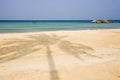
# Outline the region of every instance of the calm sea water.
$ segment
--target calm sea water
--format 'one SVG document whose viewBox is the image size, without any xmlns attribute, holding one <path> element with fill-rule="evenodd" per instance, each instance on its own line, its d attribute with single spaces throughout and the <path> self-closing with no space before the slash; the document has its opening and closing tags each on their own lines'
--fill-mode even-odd
<svg viewBox="0 0 120 80">
<path fill-rule="evenodd" d="M 16 33 L 21 32 L 33 32 L 46 31 L 50 31 L 65 30 L 80 30 L 95 29 L 120 29 L 120 20 L 111 20 L 110 23 L 106 24 L 97 24 L 91 23 L 91 20 L 11 20 L 13 21 L 9 20 L 1 20 L 0 23 L 0 33 L 14 33 L 18 32 Z"/>
</svg>

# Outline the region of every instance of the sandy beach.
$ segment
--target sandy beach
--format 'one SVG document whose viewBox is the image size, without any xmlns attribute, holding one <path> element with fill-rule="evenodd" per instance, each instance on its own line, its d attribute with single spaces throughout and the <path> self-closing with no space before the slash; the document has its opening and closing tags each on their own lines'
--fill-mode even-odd
<svg viewBox="0 0 120 80">
<path fill-rule="evenodd" d="M 97 30 L 88 30 L 68 31 L 59 31 L 41 32 L 21 33 L 1 33 L 0 36 L 0 80 L 120 80 L 120 29 L 105 29 L 99 30 L 101 29 Z"/>
</svg>

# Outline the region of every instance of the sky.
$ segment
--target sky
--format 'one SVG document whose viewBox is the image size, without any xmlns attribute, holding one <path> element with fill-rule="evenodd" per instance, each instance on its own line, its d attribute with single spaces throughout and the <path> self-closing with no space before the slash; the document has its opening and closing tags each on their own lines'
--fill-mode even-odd
<svg viewBox="0 0 120 80">
<path fill-rule="evenodd" d="M 0 0 L 0 20 L 80 20 L 103 19 L 114 19 L 120 20 L 120 0 Z"/>
</svg>

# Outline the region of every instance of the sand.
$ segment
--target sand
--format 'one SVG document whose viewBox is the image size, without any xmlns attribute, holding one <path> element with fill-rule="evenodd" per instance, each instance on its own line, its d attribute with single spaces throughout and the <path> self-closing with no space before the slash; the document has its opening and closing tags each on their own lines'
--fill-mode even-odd
<svg viewBox="0 0 120 80">
<path fill-rule="evenodd" d="M 0 80 L 120 80 L 120 29 L 103 29 L 101 30 L 96 30 L 66 31 L 59 31 L 41 32 L 21 33 L 8 33 L 0 34 Z"/>
</svg>

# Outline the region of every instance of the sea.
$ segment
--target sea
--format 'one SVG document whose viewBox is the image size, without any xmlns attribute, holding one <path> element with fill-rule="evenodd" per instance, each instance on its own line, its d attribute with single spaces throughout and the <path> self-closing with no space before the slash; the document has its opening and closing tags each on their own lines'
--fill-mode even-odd
<svg viewBox="0 0 120 80">
<path fill-rule="evenodd" d="M 67 30 L 66 31 L 70 30 L 68 31 L 73 30 L 86 30 L 90 29 L 88 30 L 103 29 L 120 29 L 120 20 L 110 20 L 110 23 L 103 23 L 99 24 L 91 23 L 92 20 L 0 20 L 0 33 L 16 33 L 31 32 L 35 32 L 50 31 L 60 31 L 65 30 L 63 31 Z"/>
</svg>

